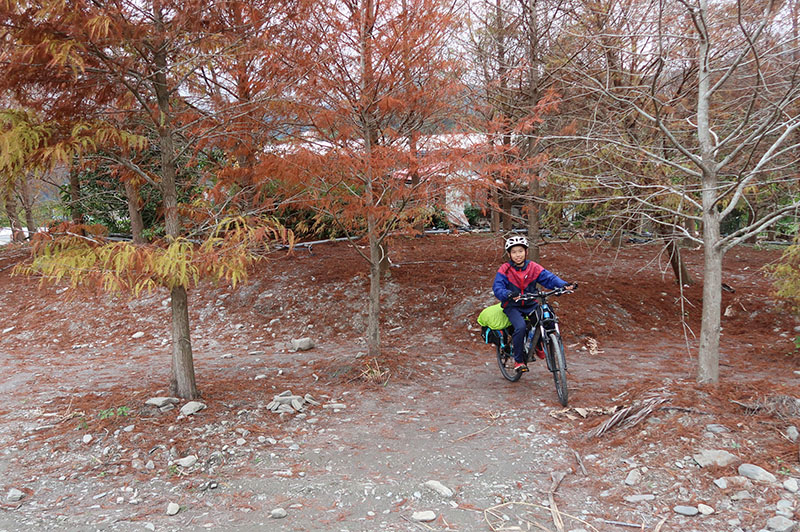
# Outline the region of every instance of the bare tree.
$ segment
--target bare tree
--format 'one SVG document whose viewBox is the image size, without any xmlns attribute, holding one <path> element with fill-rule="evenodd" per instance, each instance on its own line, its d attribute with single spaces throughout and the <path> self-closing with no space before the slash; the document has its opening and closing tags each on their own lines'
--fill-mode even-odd
<svg viewBox="0 0 800 532">
<path fill-rule="evenodd" d="M 788 191 L 795 179 L 798 149 L 800 79 L 796 60 L 797 42 L 782 22 L 783 12 L 792 9 L 774 0 L 758 3 L 735 1 L 710 3 L 706 0 L 654 1 L 634 18 L 641 23 L 622 40 L 608 40 L 608 32 L 590 36 L 606 52 L 592 68 L 574 69 L 572 80 L 594 96 L 607 119 L 599 123 L 595 117 L 584 117 L 580 134 L 562 136 L 608 156 L 598 163 L 606 171 L 580 175 L 616 192 L 616 198 L 657 226 L 704 245 L 702 328 L 700 332 L 697 379 L 701 382 L 716 382 L 719 378 L 719 362 L 722 261 L 727 251 L 797 210 L 800 201 Z M 746 222 L 724 235 L 720 224 L 738 208 L 747 207 L 750 190 L 770 186 L 784 189 L 779 201 L 759 208 Z M 688 226 L 702 224 L 702 234 L 694 234 Z M 607 4 L 609 17 L 621 7 Z"/>
</svg>

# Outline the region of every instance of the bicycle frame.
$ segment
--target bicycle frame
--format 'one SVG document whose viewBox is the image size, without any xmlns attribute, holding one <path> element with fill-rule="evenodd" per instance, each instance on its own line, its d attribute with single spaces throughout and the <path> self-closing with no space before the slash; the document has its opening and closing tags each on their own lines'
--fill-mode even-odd
<svg viewBox="0 0 800 532">
<path fill-rule="evenodd" d="M 538 304 L 534 312 L 526 318 L 528 325 L 527 332 L 530 328 L 535 327 L 535 332 L 531 344 L 531 349 L 541 345 L 544 349 L 546 362 L 550 372 L 554 371 L 555 366 L 552 354 L 550 349 L 545 348 L 542 341 L 548 337 L 549 333 L 555 332 L 560 335 L 560 331 L 558 323 L 558 317 L 553 309 L 546 300 L 546 296 L 537 295 L 536 299 Z M 526 363 L 530 358 L 530 352 L 524 352 Z M 535 322 L 531 320 L 531 316 L 535 316 Z"/>
</svg>

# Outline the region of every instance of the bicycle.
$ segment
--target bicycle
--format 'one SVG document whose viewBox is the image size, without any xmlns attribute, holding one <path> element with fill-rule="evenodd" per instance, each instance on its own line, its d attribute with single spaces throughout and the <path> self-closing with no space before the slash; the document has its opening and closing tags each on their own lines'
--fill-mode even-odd
<svg viewBox="0 0 800 532">
<path fill-rule="evenodd" d="M 545 292 L 538 291 L 520 296 L 518 301 L 522 302 L 535 301 L 539 303 L 533 313 L 526 317 L 526 333 L 523 354 L 526 365 L 538 346 L 544 353 L 548 370 L 552 372 L 558 397 L 562 406 L 567 406 L 568 402 L 567 374 L 567 368 L 563 345 L 558 324 L 558 318 L 554 310 L 547 302 L 547 298 L 573 292 L 577 285 L 571 290 L 560 288 Z M 496 343 L 497 359 L 503 377 L 512 382 L 518 381 L 522 373 L 514 370 L 513 348 L 511 335 L 513 331 L 510 327 L 502 331 L 502 341 Z"/>
</svg>

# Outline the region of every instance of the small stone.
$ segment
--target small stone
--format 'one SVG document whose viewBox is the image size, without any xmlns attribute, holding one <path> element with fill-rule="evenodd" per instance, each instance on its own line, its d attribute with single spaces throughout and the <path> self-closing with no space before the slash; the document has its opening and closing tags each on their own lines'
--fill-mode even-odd
<svg viewBox="0 0 800 532">
<path fill-rule="evenodd" d="M 153 470 L 155 469 L 155 465 L 153 461 L 154 460 L 148 460 L 146 464 L 145 463 L 145 468 L 148 470 Z"/>
<path fill-rule="evenodd" d="M 792 493 L 797 493 L 800 487 L 796 478 L 787 478 L 783 483 L 783 488 Z"/>
<path fill-rule="evenodd" d="M 301 397 L 300 399 L 294 399 L 291 401 L 291 405 L 293 409 L 299 412 L 303 410 L 303 407 L 304 401 Z"/>
<path fill-rule="evenodd" d="M 341 403 L 330 403 L 323 405 L 323 408 L 328 409 L 340 410 L 346 408 L 346 405 Z"/>
<path fill-rule="evenodd" d="M 774 532 L 792 532 L 796 524 L 795 522 L 785 517 L 781 516 L 776 516 L 771 518 L 767 522 L 767 530 Z"/>
<path fill-rule="evenodd" d="M 708 424 L 706 427 L 706 431 L 713 433 L 723 433 L 728 432 L 728 428 L 723 425 L 719 424 Z"/>
<path fill-rule="evenodd" d="M 646 501 L 650 501 L 655 499 L 655 495 L 651 494 L 637 494 L 635 495 L 628 495 L 623 497 L 624 500 L 631 503 L 637 503 Z"/>
<path fill-rule="evenodd" d="M 84 444 L 89 444 L 92 440 L 93 438 L 91 434 L 87 434 L 83 436 L 82 440 Z"/>
<path fill-rule="evenodd" d="M 126 432 L 131 432 L 134 430 L 135 426 L 136 425 L 131 424 L 123 428 L 123 431 Z"/>
<path fill-rule="evenodd" d="M 242 446 L 246 444 L 246 440 L 243 438 L 238 438 L 236 441 L 237 446 Z"/>
<path fill-rule="evenodd" d="M 315 345 L 312 339 L 307 337 L 303 337 L 305 338 L 293 339 L 291 341 L 291 349 L 295 351 L 304 351 L 312 349 Z"/>
<path fill-rule="evenodd" d="M 281 519 L 287 517 L 287 511 L 283 508 L 276 508 L 272 510 L 271 509 L 270 516 L 271 518 L 276 519 Z"/>
<path fill-rule="evenodd" d="M 256 350 L 248 352 L 248 355 L 253 356 L 258 356 L 265 355 L 266 353 L 266 351 L 262 350 Z"/>
<path fill-rule="evenodd" d="M 412 520 L 420 522 L 428 522 L 436 520 L 436 514 L 432 511 L 428 510 L 426 511 L 420 511 L 412 513 Z"/>
<path fill-rule="evenodd" d="M 144 404 L 161 408 L 168 405 L 174 405 L 179 403 L 179 399 L 174 397 L 154 397 L 147 400 Z"/>
<path fill-rule="evenodd" d="M 155 531 L 156 528 L 154 524 L 149 522 L 144 524 L 144 528 L 150 531 Z"/>
<path fill-rule="evenodd" d="M 728 481 L 724 478 L 718 478 L 713 481 L 716 486 L 720 489 L 724 490 L 728 488 Z"/>
<path fill-rule="evenodd" d="M 171 502 L 168 505 L 166 513 L 168 516 L 172 516 L 177 514 L 180 510 L 180 506 L 177 503 Z"/>
<path fill-rule="evenodd" d="M 530 433 L 536 433 L 537 431 L 536 426 L 534 425 L 530 425 L 525 429 Z"/>
<path fill-rule="evenodd" d="M 311 394 L 307 393 L 304 397 L 305 402 L 306 402 L 314 406 L 319 406 L 320 404 Z"/>
<path fill-rule="evenodd" d="M 190 401 L 181 407 L 180 412 L 182 415 L 187 416 L 192 415 L 208 407 L 203 403 L 196 401 Z"/>
<path fill-rule="evenodd" d="M 796 442 L 800 436 L 800 432 L 798 431 L 797 427 L 793 426 L 788 426 L 786 432 L 787 437 L 793 442 Z"/>
<path fill-rule="evenodd" d="M 193 466 L 198 460 L 197 456 L 193 455 L 190 455 L 176 460 L 175 459 L 175 463 L 180 466 L 187 468 Z"/>
<path fill-rule="evenodd" d="M 254 380 L 261 380 L 267 378 L 267 375 L 265 374 L 259 374 L 254 377 Z"/>
<path fill-rule="evenodd" d="M 741 490 L 731 495 L 730 499 L 734 501 L 747 500 L 754 498 L 753 497 L 752 495 L 749 491 L 745 490 Z"/>
<path fill-rule="evenodd" d="M 732 464 L 740 460 L 736 455 L 724 450 L 703 450 L 698 453 L 693 455 L 692 457 L 697 464 L 701 467 L 717 466 L 724 467 Z"/>
<path fill-rule="evenodd" d="M 688 516 L 696 516 L 699 512 L 698 508 L 691 506 L 679 505 L 672 508 L 675 512 L 681 515 Z"/>
<path fill-rule="evenodd" d="M 701 503 L 697 507 L 700 514 L 705 515 L 712 515 L 715 511 L 716 510 L 712 507 Z"/>
<path fill-rule="evenodd" d="M 638 484 L 642 478 L 641 472 L 637 469 L 634 469 L 629 472 L 624 481 L 625 484 L 631 486 Z"/>
<path fill-rule="evenodd" d="M 143 469 L 144 468 L 144 464 L 141 460 L 137 459 L 135 459 L 131 461 L 131 467 L 135 470 L 139 471 Z"/>
<path fill-rule="evenodd" d="M 16 502 L 21 500 L 25 495 L 23 492 L 15 488 L 10 488 L 6 497 L 7 502 Z"/>
<path fill-rule="evenodd" d="M 138 331 L 131 336 L 132 339 L 138 339 L 144 337 L 145 333 L 141 331 Z"/>
<path fill-rule="evenodd" d="M 447 487 L 440 482 L 435 480 L 430 480 L 426 482 L 425 481 L 424 486 L 434 491 L 443 497 L 448 498 L 452 497 L 454 493 L 451 489 Z"/>
<path fill-rule="evenodd" d="M 774 482 L 777 480 L 775 476 L 762 468 L 752 464 L 741 464 L 738 469 L 738 474 L 752 480 L 768 482 Z"/>
</svg>

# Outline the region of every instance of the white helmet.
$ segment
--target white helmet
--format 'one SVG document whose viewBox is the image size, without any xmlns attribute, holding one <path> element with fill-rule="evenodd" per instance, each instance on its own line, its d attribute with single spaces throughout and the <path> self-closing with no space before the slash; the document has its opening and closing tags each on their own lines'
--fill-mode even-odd
<svg viewBox="0 0 800 532">
<path fill-rule="evenodd" d="M 505 251 L 509 252 L 512 247 L 518 245 L 522 245 L 527 250 L 529 246 L 527 238 L 523 236 L 512 236 L 506 240 L 505 245 Z"/>
</svg>

